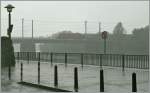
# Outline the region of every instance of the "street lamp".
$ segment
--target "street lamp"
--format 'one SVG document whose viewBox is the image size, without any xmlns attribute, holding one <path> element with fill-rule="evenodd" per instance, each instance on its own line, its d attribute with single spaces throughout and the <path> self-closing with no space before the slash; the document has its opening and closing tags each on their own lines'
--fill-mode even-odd
<svg viewBox="0 0 150 93">
<path fill-rule="evenodd" d="M 11 34 L 13 26 L 11 23 L 11 13 L 13 8 L 16 8 L 10 4 L 9 4 L 3 8 L 7 8 L 8 14 L 9 12 L 8 17 L 9 19 L 8 24 L 8 28 L 7 33 L 9 37 L 10 38 L 11 38 Z"/>
</svg>

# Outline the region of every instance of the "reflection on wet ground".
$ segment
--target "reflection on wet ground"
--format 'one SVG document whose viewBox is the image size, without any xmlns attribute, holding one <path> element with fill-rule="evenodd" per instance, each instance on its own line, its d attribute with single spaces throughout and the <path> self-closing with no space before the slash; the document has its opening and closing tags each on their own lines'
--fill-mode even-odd
<svg viewBox="0 0 150 93">
<path fill-rule="evenodd" d="M 103 67 L 104 71 L 104 75 L 105 91 L 108 92 L 131 92 L 132 90 L 132 80 L 131 82 L 132 77 L 133 76 L 131 76 L 133 72 L 136 72 L 137 76 L 137 90 L 140 92 L 148 92 L 149 90 L 149 72 L 148 70 L 138 69 L 132 69 L 126 68 L 124 73 L 121 68 L 113 67 Z M 82 71 L 81 65 L 75 64 L 69 64 L 66 69 L 64 64 L 58 64 L 57 62 L 58 68 L 59 88 L 60 88 L 69 90 L 74 91 L 73 86 L 73 81 L 74 83 L 73 77 L 74 79 L 74 72 L 73 74 L 74 67 L 78 67 L 79 81 L 79 91 L 88 93 L 95 92 L 99 92 L 99 73 L 100 67 L 98 66 L 89 66 L 91 65 L 84 66 L 83 70 Z M 31 87 L 29 87 L 17 84 L 20 80 L 20 63 L 18 63 L 15 65 L 17 66 L 12 68 L 12 80 L 8 80 L 8 68 L 2 68 L 1 79 L 2 87 L 2 91 L 7 92 L 48 92 L 45 90 L 39 89 Z M 54 83 L 54 67 L 51 67 L 50 63 L 43 62 L 42 64 L 41 62 L 41 84 L 44 85 L 53 87 L 54 86 L 53 81 Z M 27 82 L 31 82 L 37 84 L 37 62 L 30 62 L 29 64 L 25 62 L 23 62 L 23 80 Z"/>
</svg>

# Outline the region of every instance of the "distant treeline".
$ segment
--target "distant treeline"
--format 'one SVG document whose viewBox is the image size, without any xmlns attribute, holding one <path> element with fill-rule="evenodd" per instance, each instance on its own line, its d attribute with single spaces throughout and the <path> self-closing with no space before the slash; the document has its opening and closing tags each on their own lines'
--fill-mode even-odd
<svg viewBox="0 0 150 93">
<path fill-rule="evenodd" d="M 126 31 L 121 22 L 114 27 L 113 34 L 108 34 L 108 37 L 106 43 L 106 49 L 108 54 L 132 54 L 136 55 L 145 54 L 149 54 L 149 25 L 142 28 L 137 28 L 132 31 L 132 34 L 126 34 Z M 60 39 L 62 42 L 58 44 L 59 43 L 54 43 L 41 45 L 41 51 L 45 52 L 49 51 L 50 52 L 81 52 L 103 53 L 104 49 L 104 41 L 101 37 L 100 33 L 92 34 L 88 34 L 85 36 L 84 34 L 78 33 L 73 33 L 70 31 L 64 31 L 53 35 L 52 37 L 56 39 Z"/>
<path fill-rule="evenodd" d="M 66 30 L 64 31 L 63 31 L 56 33 L 51 36 L 51 38 L 56 39 L 86 39 L 84 38 L 89 39 L 101 39 L 101 31 L 99 34 L 99 32 L 91 34 L 87 33 L 85 37 L 85 33 L 73 33 L 73 32 L 69 30 L 70 31 Z M 126 35 L 127 33 L 126 29 L 124 28 L 122 23 L 120 22 L 114 27 L 113 32 L 114 33 L 110 35 L 115 35 L 119 36 L 122 35 Z M 132 34 L 136 35 L 141 34 L 145 37 L 144 35 L 148 33 L 149 29 L 149 25 L 146 26 L 142 28 L 137 28 L 132 31 Z"/>
</svg>

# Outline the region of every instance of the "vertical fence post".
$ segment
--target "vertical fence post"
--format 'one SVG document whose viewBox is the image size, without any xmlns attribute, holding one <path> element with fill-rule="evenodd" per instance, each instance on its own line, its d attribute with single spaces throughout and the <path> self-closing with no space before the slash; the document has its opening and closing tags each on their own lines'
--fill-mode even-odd
<svg viewBox="0 0 150 93">
<path fill-rule="evenodd" d="M 22 52 L 20 52 L 20 58 L 22 61 Z"/>
<path fill-rule="evenodd" d="M 148 66 L 147 64 L 148 67 L 147 68 L 149 69 L 149 56 L 147 54 L 147 58 Z"/>
<path fill-rule="evenodd" d="M 81 65 L 83 71 L 83 52 L 81 55 Z"/>
<path fill-rule="evenodd" d="M 146 65 L 145 63 L 147 69 L 148 68 L 149 70 L 149 63 L 148 65 L 149 61 L 149 58 L 148 60 L 149 56 L 147 56 L 145 57 Z"/>
<path fill-rule="evenodd" d="M 125 61 L 125 57 L 126 56 L 122 55 L 122 70 L 124 73 Z"/>
<path fill-rule="evenodd" d="M 100 54 L 100 67 L 102 70 L 102 54 Z"/>
<path fill-rule="evenodd" d="M 21 74 L 20 72 L 21 79 L 20 79 L 22 83 L 23 79 L 23 63 L 21 63 Z"/>
<path fill-rule="evenodd" d="M 18 60 L 18 64 L 19 62 L 19 52 L 17 52 Z"/>
<path fill-rule="evenodd" d="M 132 73 L 132 92 L 137 92 L 137 88 L 136 77 L 136 73 Z"/>
<path fill-rule="evenodd" d="M 38 84 L 40 84 L 40 53 L 39 51 L 39 55 L 38 66 Z"/>
<path fill-rule="evenodd" d="M 74 88 L 75 92 L 78 92 L 78 70 L 76 66 L 74 69 Z"/>
<path fill-rule="evenodd" d="M 54 86 L 57 87 L 58 87 L 58 76 L 57 65 L 55 65 L 54 70 Z"/>
<path fill-rule="evenodd" d="M 8 72 L 8 77 L 10 81 L 11 79 L 11 65 L 9 61 Z"/>
<path fill-rule="evenodd" d="M 53 53 L 49 54 L 51 55 L 51 66 L 53 66 Z"/>
<path fill-rule="evenodd" d="M 145 60 L 145 54 L 143 57 L 144 62 L 143 60 L 144 64 L 143 65 L 143 69 L 145 69 L 145 65 L 146 61 Z"/>
<path fill-rule="evenodd" d="M 103 70 L 101 68 L 100 73 L 100 92 L 104 92 L 104 79 Z"/>
<path fill-rule="evenodd" d="M 27 59 L 29 65 L 29 52 L 27 52 Z"/>
<path fill-rule="evenodd" d="M 46 60 L 48 63 L 48 51 L 47 54 L 46 52 L 47 56 Z"/>
<path fill-rule="evenodd" d="M 67 53 L 65 53 L 65 67 L 67 67 Z"/>
</svg>

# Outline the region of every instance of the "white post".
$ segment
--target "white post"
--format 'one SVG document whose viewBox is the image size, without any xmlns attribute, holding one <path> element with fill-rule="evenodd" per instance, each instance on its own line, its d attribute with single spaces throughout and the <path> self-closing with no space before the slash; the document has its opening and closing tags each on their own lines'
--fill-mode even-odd
<svg viewBox="0 0 150 93">
<path fill-rule="evenodd" d="M 99 35 L 101 32 L 101 22 L 99 22 Z"/>
<path fill-rule="evenodd" d="M 24 18 L 22 18 L 22 38 L 24 38 Z"/>
<path fill-rule="evenodd" d="M 85 38 L 86 40 L 87 32 L 87 21 L 85 21 Z"/>
<path fill-rule="evenodd" d="M 32 21 L 32 40 L 33 38 L 33 19 Z"/>
</svg>

